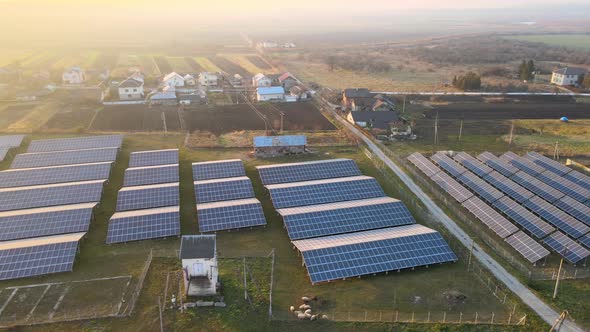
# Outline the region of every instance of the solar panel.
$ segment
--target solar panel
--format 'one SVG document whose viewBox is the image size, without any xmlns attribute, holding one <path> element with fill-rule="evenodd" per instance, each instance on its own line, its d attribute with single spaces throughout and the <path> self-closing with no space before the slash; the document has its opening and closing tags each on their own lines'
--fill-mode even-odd
<svg viewBox="0 0 590 332">
<path fill-rule="evenodd" d="M 574 169 L 563 177 L 587 189 L 590 189 L 590 177 L 582 173 L 575 170 Z"/>
<path fill-rule="evenodd" d="M 518 172 L 511 177 L 512 180 L 527 189 L 533 192 L 537 195 L 550 202 L 553 202 L 565 196 L 563 193 L 539 180 L 535 177 L 523 172 Z"/>
<path fill-rule="evenodd" d="M 6 188 L 0 189 L 0 211 L 5 211 L 41 207 L 82 203 L 99 202 L 101 197 L 105 180 L 90 181 L 70 183 L 11 188 Z"/>
<path fill-rule="evenodd" d="M 447 174 L 443 172 L 438 173 L 430 179 L 432 180 L 453 198 L 460 203 L 474 196 L 472 193 Z"/>
<path fill-rule="evenodd" d="M 470 155 L 464 152 L 459 152 L 453 158 L 463 166 L 470 170 L 478 176 L 483 177 L 493 171 L 493 169 L 483 163 Z"/>
<path fill-rule="evenodd" d="M 293 245 L 301 252 L 312 284 L 340 279 L 402 269 L 458 261 L 456 256 L 439 233 L 433 230 L 418 224 L 388 228 L 293 241 Z"/>
<path fill-rule="evenodd" d="M 179 182 L 179 164 L 172 164 L 170 165 L 164 165 L 141 167 L 129 168 L 125 170 L 124 183 L 123 187 L 157 184 L 166 183 Z"/>
<path fill-rule="evenodd" d="M 149 185 L 143 186 L 125 187 L 120 190 L 118 194 L 116 211 L 125 211 L 143 209 L 171 206 L 179 205 L 179 183 L 168 183 L 166 184 Z"/>
<path fill-rule="evenodd" d="M 293 183 L 269 185 L 267 188 L 269 190 L 272 201 L 275 208 L 283 208 L 310 205 L 333 203 L 343 201 L 381 197 L 386 196 L 377 181 L 373 178 L 365 176 L 331 179 Z"/>
<path fill-rule="evenodd" d="M 453 176 L 456 177 L 468 171 L 462 166 L 445 154 L 441 152 L 438 152 L 430 158 L 443 169 L 449 173 Z"/>
<path fill-rule="evenodd" d="M 424 173 L 428 177 L 432 177 L 441 171 L 439 167 L 434 164 L 420 153 L 416 152 L 411 155 L 407 158 L 410 162 Z"/>
<path fill-rule="evenodd" d="M 571 263 L 575 264 L 581 261 L 590 255 L 590 251 L 589 251 L 562 233 L 560 232 L 555 232 L 544 240 L 544 243 Z"/>
<path fill-rule="evenodd" d="M 545 172 L 537 176 L 538 179 L 556 189 L 580 202 L 584 202 L 590 199 L 590 191 L 578 185 L 573 182 L 562 177 L 554 173 L 549 172 Z"/>
<path fill-rule="evenodd" d="M 82 204 L 69 205 L 44 208 L 0 212 L 0 241 L 3 241 L 44 236 L 88 231 L 89 226 L 96 203 L 86 203 Z"/>
<path fill-rule="evenodd" d="M 178 206 L 143 210 L 120 212 L 115 213 L 111 218 L 109 224 L 106 243 L 116 243 L 150 239 L 167 237 L 180 235 L 180 214 Z"/>
<path fill-rule="evenodd" d="M 490 204 L 497 200 L 504 196 L 504 194 L 474 174 L 470 172 L 467 172 L 457 177 L 458 181 L 462 183 L 469 188 L 475 193 L 481 197 Z"/>
<path fill-rule="evenodd" d="M 532 176 L 536 176 L 546 171 L 544 168 L 525 158 L 521 158 L 520 156 L 512 156 L 507 158 L 503 157 L 509 153 L 507 152 L 500 158 L 510 162 L 514 166 L 520 170 Z"/>
<path fill-rule="evenodd" d="M 577 240 L 587 248 L 590 248 L 590 233 L 582 237 Z"/>
<path fill-rule="evenodd" d="M 118 148 L 99 148 L 101 149 L 76 150 L 42 153 L 32 153 L 20 154 L 15 157 L 11 166 L 12 169 L 33 168 L 51 166 L 68 165 L 105 162 L 112 162 L 116 160 L 118 151 Z"/>
<path fill-rule="evenodd" d="M 380 198 L 309 206 L 283 209 L 276 210 L 282 217 L 291 240 L 296 240 L 308 238 L 346 233 L 411 224 L 416 223 L 408 209 L 401 201 L 387 197 Z"/>
<path fill-rule="evenodd" d="M 248 199 L 209 203 L 201 204 L 197 204 L 197 214 L 200 232 L 213 232 L 217 231 L 259 226 L 266 225 L 266 221 L 261 204 L 257 199 L 253 198 Z"/>
<path fill-rule="evenodd" d="M 193 179 L 196 181 L 200 181 L 205 180 L 222 178 L 246 176 L 242 160 L 237 159 L 233 160 L 226 160 L 192 163 Z"/>
<path fill-rule="evenodd" d="M 56 139 L 38 140 L 32 141 L 28 148 L 27 152 L 31 153 L 34 152 L 46 152 L 72 150 L 88 149 L 101 148 L 111 148 L 113 147 L 120 148 L 122 144 L 123 136 L 119 135 L 103 135 L 101 136 L 94 136 Z"/>
<path fill-rule="evenodd" d="M 521 157 L 517 154 L 511 151 L 509 151 L 500 156 L 500 159 L 502 159 L 508 162 L 512 162 L 512 161 L 520 158 Z"/>
<path fill-rule="evenodd" d="M 553 232 L 555 228 L 535 215 L 518 203 L 507 197 L 504 197 L 493 203 L 494 207 L 506 215 L 537 238 L 541 239 Z"/>
<path fill-rule="evenodd" d="M 506 242 L 526 259 L 530 262 L 534 263 L 548 256 L 550 252 L 522 231 L 516 233 L 505 239 Z"/>
<path fill-rule="evenodd" d="M 509 163 L 497 157 L 489 152 L 485 152 L 481 154 L 476 158 L 482 161 L 493 169 L 505 176 L 509 177 L 518 172 L 520 170 Z"/>
<path fill-rule="evenodd" d="M 550 171 L 561 176 L 563 176 L 568 173 L 572 171 L 571 169 L 564 165 L 556 161 L 546 157 L 536 152 L 528 152 L 524 157 L 528 159 Z"/>
<path fill-rule="evenodd" d="M 35 168 L 23 169 L 18 169 L 8 170 L 0 172 L 0 188 L 18 187 L 60 183 L 85 181 L 105 179 L 109 178 L 112 166 L 112 162 L 105 162 L 103 163 L 85 164 Z"/>
<path fill-rule="evenodd" d="M 534 194 L 498 172 L 494 171 L 484 177 L 485 180 L 501 191 L 515 200 L 521 203 L 525 201 L 534 196 Z"/>
<path fill-rule="evenodd" d="M 566 196 L 555 202 L 553 204 L 557 207 L 566 212 L 573 217 L 589 226 L 590 226 L 590 206 L 585 205 L 579 202 L 568 196 Z"/>
<path fill-rule="evenodd" d="M 524 203 L 525 206 L 550 223 L 562 231 L 576 239 L 589 232 L 590 232 L 590 228 L 587 226 L 539 197 L 535 196 L 528 201 Z"/>
<path fill-rule="evenodd" d="M 350 159 L 334 159 L 327 160 L 281 164 L 256 167 L 264 185 L 294 182 L 308 181 L 332 178 L 356 176 L 362 175 L 358 167 L 354 161 Z"/>
<path fill-rule="evenodd" d="M 12 148 L 19 147 L 22 143 L 22 142 L 25 137 L 25 135 L 7 135 L 3 136 L 0 136 L 0 147 L 7 147 Z"/>
<path fill-rule="evenodd" d="M 4 161 L 8 153 L 11 148 L 9 147 L 4 147 L 0 146 L 0 162 Z"/>
<path fill-rule="evenodd" d="M 133 152 L 130 154 L 129 167 L 141 167 L 162 165 L 175 164 L 179 163 L 179 149 L 168 149 L 166 150 L 161 150 L 145 151 Z"/>
<path fill-rule="evenodd" d="M 519 229 L 488 205 L 476 197 L 473 197 L 461 204 L 469 210 L 472 214 L 500 237 L 505 238 L 519 230 Z"/>
<path fill-rule="evenodd" d="M 254 193 L 251 181 L 248 177 L 238 177 L 236 178 L 230 178 L 199 181 L 194 181 L 196 199 L 197 203 L 203 203 L 241 199 L 250 198 L 254 198 Z"/>
<path fill-rule="evenodd" d="M 6 241 L 0 243 L 0 280 L 7 280 L 61 272 L 72 271 L 74 261 L 76 256 L 78 245 L 78 241 L 83 237 L 85 233 L 73 233 L 75 234 L 49 236 L 40 238 Z"/>
</svg>

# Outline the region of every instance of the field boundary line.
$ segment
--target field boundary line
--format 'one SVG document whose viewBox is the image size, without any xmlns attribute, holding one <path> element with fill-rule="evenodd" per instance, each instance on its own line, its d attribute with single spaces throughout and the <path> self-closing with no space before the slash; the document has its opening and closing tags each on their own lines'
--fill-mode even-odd
<svg viewBox="0 0 590 332">
<path fill-rule="evenodd" d="M 2 313 L 11 301 L 14 296 L 18 290 L 19 289 L 14 289 L 10 296 L 9 297 L 5 302 L 1 308 L 0 309 L 0 316 Z"/>
<path fill-rule="evenodd" d="M 52 286 L 51 284 L 47 285 L 45 289 L 38 300 L 36 302 L 34 306 L 30 311 L 26 317 L 25 316 L 25 321 L 27 321 L 31 318 L 39 304 L 41 302 L 45 295 Z"/>
<path fill-rule="evenodd" d="M 66 287 L 56 302 L 48 316 L 50 320 L 53 319 L 54 316 L 56 312 L 59 308 L 65 297 L 69 291 L 70 289 L 70 287 Z"/>
</svg>

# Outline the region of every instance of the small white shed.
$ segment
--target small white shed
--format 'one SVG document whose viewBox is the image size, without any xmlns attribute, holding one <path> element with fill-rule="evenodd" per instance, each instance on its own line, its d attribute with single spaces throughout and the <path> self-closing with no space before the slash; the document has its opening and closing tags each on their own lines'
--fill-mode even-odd
<svg viewBox="0 0 590 332">
<path fill-rule="evenodd" d="M 216 250 L 216 235 L 186 235 L 182 236 L 180 250 L 180 258 L 182 262 L 184 281 L 186 293 L 187 296 L 207 296 L 216 295 L 218 288 L 218 270 Z"/>
</svg>

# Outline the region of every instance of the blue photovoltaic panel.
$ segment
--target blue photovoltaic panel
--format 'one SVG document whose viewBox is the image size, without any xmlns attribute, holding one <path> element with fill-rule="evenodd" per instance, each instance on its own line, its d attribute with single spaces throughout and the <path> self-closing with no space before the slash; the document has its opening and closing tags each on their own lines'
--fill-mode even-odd
<svg viewBox="0 0 590 332">
<path fill-rule="evenodd" d="M 562 177 L 556 174 L 550 172 L 546 172 L 537 176 L 538 179 L 556 189 L 580 202 L 584 202 L 590 199 L 590 191 L 578 185 L 573 182 Z"/>
<path fill-rule="evenodd" d="M 115 213 L 110 219 L 106 241 L 108 244 L 167 237 L 180 235 L 180 215 L 178 206 L 171 207 L 132 211 Z"/>
<path fill-rule="evenodd" d="M 51 185 L 11 188 L 0 189 L 0 211 L 5 211 L 41 207 L 95 202 L 99 202 L 102 195 L 104 180 L 92 181 Z"/>
<path fill-rule="evenodd" d="M 82 204 L 23 210 L 0 212 L 0 241 L 4 241 L 44 236 L 88 231 L 92 216 L 93 210 L 97 203 Z"/>
<path fill-rule="evenodd" d="M 456 154 L 453 158 L 463 166 L 470 170 L 478 176 L 483 177 L 493 171 L 493 169 L 483 163 L 465 152 L 461 152 Z"/>
<path fill-rule="evenodd" d="M 0 188 L 18 187 L 39 185 L 86 181 L 108 179 L 111 171 L 112 162 L 107 162 L 103 163 L 86 164 L 23 169 L 8 170 L 0 172 Z"/>
<path fill-rule="evenodd" d="M 293 241 L 293 243 L 302 254 L 312 284 L 334 280 L 408 268 L 458 261 L 456 256 L 439 233 L 420 225 L 413 225 L 403 226 L 316 238 Z"/>
<path fill-rule="evenodd" d="M 277 211 L 283 218 L 288 233 L 291 240 L 295 240 L 316 237 L 362 231 L 366 230 L 412 224 L 416 222 L 405 205 L 400 201 L 387 197 L 381 198 L 319 205 L 282 209 Z"/>
<path fill-rule="evenodd" d="M 25 135 L 7 135 L 3 136 L 0 136 L 0 147 L 4 147 L 13 148 L 18 147 L 21 145 Z"/>
<path fill-rule="evenodd" d="M 573 217 L 589 226 L 590 226 L 590 206 L 585 205 L 579 202 L 568 196 L 566 196 L 555 202 L 553 204 L 557 207 L 566 212 Z"/>
<path fill-rule="evenodd" d="M 162 165 L 175 164 L 179 163 L 179 149 L 169 149 L 167 150 L 161 150 L 145 151 L 133 152 L 130 154 L 129 167 L 141 167 Z"/>
<path fill-rule="evenodd" d="M 487 165 L 498 172 L 507 177 L 511 176 L 519 171 L 519 169 L 513 166 L 509 163 L 497 157 L 489 152 L 485 152 L 476 157 Z"/>
<path fill-rule="evenodd" d="M 179 183 L 170 183 L 168 184 L 163 184 L 132 187 L 125 187 L 119 191 L 118 195 L 116 211 L 125 211 L 143 209 L 162 207 L 179 205 Z"/>
<path fill-rule="evenodd" d="M 118 151 L 118 148 L 104 148 L 102 149 L 79 150 L 69 151 L 65 151 L 42 153 L 34 153 L 20 154 L 15 157 L 11 166 L 12 169 L 31 168 L 51 166 L 67 165 L 93 163 L 106 162 L 112 162 L 116 160 Z"/>
<path fill-rule="evenodd" d="M 101 148 L 111 148 L 113 147 L 120 148 L 122 144 L 123 136 L 119 135 L 104 135 L 102 136 L 95 136 L 57 139 L 38 140 L 32 141 L 28 148 L 27 152 L 49 152 L 56 151 L 75 150 Z"/>
<path fill-rule="evenodd" d="M 441 172 L 440 168 L 434 164 L 420 153 L 416 152 L 406 158 L 425 174 L 429 178 Z"/>
<path fill-rule="evenodd" d="M 534 196 L 534 194 L 500 173 L 495 171 L 494 171 L 484 177 L 486 181 L 513 199 L 521 203 L 529 199 Z"/>
<path fill-rule="evenodd" d="M 463 206 L 495 233 L 503 239 L 520 230 L 487 204 L 476 197 L 473 197 L 462 204 Z"/>
<path fill-rule="evenodd" d="M 469 188 L 476 194 L 483 198 L 483 199 L 489 203 L 492 203 L 497 200 L 504 196 L 504 194 L 474 174 L 470 172 L 466 172 L 457 177 L 458 181 L 462 183 Z"/>
<path fill-rule="evenodd" d="M 210 232 L 259 226 L 266 225 L 266 220 L 260 203 L 257 199 L 252 198 L 248 199 L 210 203 L 202 204 L 197 204 L 197 215 L 200 232 Z"/>
<path fill-rule="evenodd" d="M 575 170 L 574 169 L 563 177 L 585 188 L 590 190 L 590 176 L 588 176 L 582 173 Z"/>
<path fill-rule="evenodd" d="M 5 158 L 11 148 L 9 147 L 4 147 L 0 146 L 0 162 L 4 161 Z"/>
<path fill-rule="evenodd" d="M 536 196 L 523 204 L 529 209 L 565 233 L 576 239 L 589 232 L 590 232 L 590 228 L 584 224 L 539 197 Z"/>
<path fill-rule="evenodd" d="M 551 203 L 565 196 L 563 193 L 539 180 L 535 177 L 523 172 L 518 172 L 511 177 L 512 180 L 520 185 Z"/>
<path fill-rule="evenodd" d="M 590 248 L 590 233 L 582 237 L 577 240 L 587 248 Z"/>
<path fill-rule="evenodd" d="M 224 178 L 246 176 L 244 167 L 242 161 L 238 159 L 234 160 L 226 160 L 205 162 L 193 163 L 192 165 L 193 175 L 193 179 L 196 181 Z"/>
<path fill-rule="evenodd" d="M 561 176 L 563 176 L 568 173 L 572 171 L 571 169 L 564 165 L 556 161 L 546 157 L 536 152 L 528 152 L 525 158 L 526 158 L 541 166 L 550 171 Z"/>
<path fill-rule="evenodd" d="M 309 181 L 332 178 L 356 176 L 362 175 L 358 167 L 354 161 L 349 159 L 335 159 L 331 160 L 327 160 L 307 162 L 274 165 L 268 166 L 258 166 L 257 169 L 264 185 L 295 182 Z"/>
<path fill-rule="evenodd" d="M 269 190 L 272 201 L 275 208 L 282 208 L 330 203 L 380 197 L 386 196 L 379 184 L 374 178 L 363 176 L 354 177 L 284 184 L 269 185 L 267 188 Z"/>
<path fill-rule="evenodd" d="M 213 180 L 194 181 L 196 199 L 197 203 L 203 203 L 241 199 L 250 198 L 254 198 L 254 193 L 251 181 L 248 177 L 240 177 L 236 178 L 216 179 Z"/>
<path fill-rule="evenodd" d="M 179 164 L 172 164 L 170 165 L 163 165 L 143 167 L 131 168 L 125 169 L 124 183 L 124 187 L 166 183 L 179 182 Z"/>
<path fill-rule="evenodd" d="M 553 251 L 557 253 L 573 264 L 575 264 L 581 261 L 590 255 L 590 251 L 589 251 L 562 233 L 560 232 L 555 232 L 544 240 L 544 243 L 550 247 Z"/>
<path fill-rule="evenodd" d="M 460 203 L 474 196 L 472 193 L 447 174 L 443 172 L 439 172 L 430 179 L 433 181 L 453 198 Z"/>
<path fill-rule="evenodd" d="M 494 207 L 506 215 L 537 238 L 541 239 L 553 232 L 555 228 L 541 219 L 518 203 L 508 197 L 504 197 L 493 203 Z"/>
<path fill-rule="evenodd" d="M 8 241 L 0 243 L 0 280 L 7 280 L 61 272 L 72 271 L 73 265 L 76 255 L 78 246 L 78 242 L 85 233 L 77 233 L 69 235 L 62 235 L 31 239 Z"/>
<path fill-rule="evenodd" d="M 443 169 L 454 177 L 456 177 L 468 171 L 462 166 L 445 154 L 441 152 L 438 152 L 430 158 Z"/>
<path fill-rule="evenodd" d="M 526 234 L 520 231 L 505 239 L 505 241 L 531 263 L 534 263 L 548 256 L 550 252 Z"/>
<path fill-rule="evenodd" d="M 510 162 L 511 164 L 519 169 L 524 172 L 530 175 L 535 177 L 542 173 L 546 171 L 544 168 L 525 158 L 517 157 L 519 158 L 512 159 Z"/>
</svg>

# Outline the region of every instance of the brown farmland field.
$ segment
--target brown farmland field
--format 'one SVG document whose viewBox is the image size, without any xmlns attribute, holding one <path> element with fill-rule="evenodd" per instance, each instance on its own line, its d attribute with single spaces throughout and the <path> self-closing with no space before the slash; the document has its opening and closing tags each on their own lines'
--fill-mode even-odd
<svg viewBox="0 0 590 332">
<path fill-rule="evenodd" d="M 272 69 L 272 67 L 265 61 L 261 58 L 259 56 L 255 55 L 256 56 L 246 56 L 247 59 L 253 64 L 259 68 L 264 69 Z"/>
<path fill-rule="evenodd" d="M 502 119 L 508 120 L 517 119 L 558 119 L 563 116 L 573 119 L 586 119 L 590 118 L 590 104 L 577 103 L 535 103 L 517 104 L 505 103 L 499 104 L 489 103 L 455 103 L 447 105 L 438 105 L 434 107 L 432 111 L 426 112 L 426 116 L 430 118 L 434 118 L 437 110 L 441 119 L 461 119 L 488 120 L 493 119 L 497 120 Z"/>
<path fill-rule="evenodd" d="M 218 67 L 227 73 L 232 75 L 237 73 L 243 77 L 248 77 L 252 75 L 251 73 L 239 65 L 221 56 L 215 56 L 207 58 L 212 62 Z"/>
</svg>

